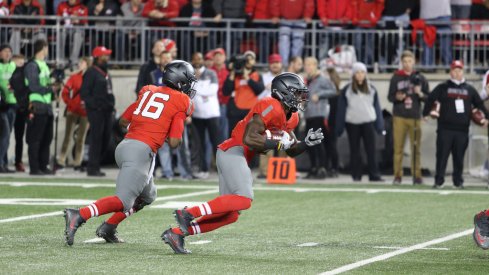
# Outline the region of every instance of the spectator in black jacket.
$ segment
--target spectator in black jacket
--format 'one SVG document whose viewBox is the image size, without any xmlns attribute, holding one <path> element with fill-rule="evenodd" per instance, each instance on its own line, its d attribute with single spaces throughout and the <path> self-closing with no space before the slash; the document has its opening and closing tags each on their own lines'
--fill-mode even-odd
<svg viewBox="0 0 489 275">
<path fill-rule="evenodd" d="M 211 27 L 215 24 L 200 21 L 200 19 L 216 18 L 216 13 L 210 3 L 204 2 L 201 0 L 193 0 L 181 8 L 179 17 L 186 18 L 190 18 L 191 22 L 185 22 L 180 25 L 187 26 L 193 29 Z M 187 31 L 182 33 L 183 41 L 187 42 L 182 44 L 183 50 L 183 57 L 186 59 L 190 58 L 192 52 L 206 52 L 211 49 L 215 49 L 215 40 L 212 33 L 207 31 L 195 30 L 193 31 Z"/>
<path fill-rule="evenodd" d="M 100 46 L 93 49 L 92 56 L 95 58 L 93 66 L 86 71 L 83 77 L 83 82 L 79 92 L 83 101 L 84 101 L 90 126 L 89 141 L 89 156 L 87 168 L 87 172 L 88 176 L 105 176 L 105 173 L 100 171 L 100 163 L 109 142 L 112 128 L 112 114 L 114 109 L 115 101 L 112 89 L 112 82 L 107 67 L 112 50 Z"/>
<path fill-rule="evenodd" d="M 229 136 L 238 122 L 243 119 L 258 100 L 258 95 L 265 89 L 262 77 L 254 68 L 254 64 L 256 63 L 256 55 L 251 51 L 246 51 L 243 55 L 233 59 L 230 65 L 230 72 L 223 85 L 223 95 L 227 96 L 231 96 L 227 106 L 227 115 L 229 123 Z M 243 61 L 245 64 L 241 69 L 237 64 Z"/>
<path fill-rule="evenodd" d="M 152 51 L 151 49 L 152 56 L 146 63 L 141 66 L 138 76 L 137 81 L 135 92 L 137 97 L 142 87 L 147 85 L 154 84 L 151 77 L 151 72 L 159 68 L 158 67 L 161 53 L 163 52 L 165 48 L 163 43 L 161 39 L 157 39 L 159 40 L 154 41 L 152 47 Z"/>
<path fill-rule="evenodd" d="M 467 83 L 464 77 L 463 64 L 460 60 L 456 60 L 451 63 L 450 79 L 438 85 L 429 95 L 423 111 L 424 117 L 429 115 L 436 101 L 439 105 L 439 111 L 436 146 L 436 166 L 435 183 L 433 188 L 440 188 L 443 186 L 447 162 L 450 154 L 452 154 L 453 164 L 453 173 L 452 175 L 453 183 L 456 188 L 463 189 L 463 185 L 464 181 L 462 176 L 464 165 L 463 161 L 466 149 L 468 145 L 469 139 L 468 135 L 472 112 L 473 107 L 483 111 L 487 118 L 489 115 L 476 89 Z M 487 120 L 483 125 L 487 128 Z"/>
<path fill-rule="evenodd" d="M 116 16 L 122 14 L 120 10 L 119 3 L 114 0 L 91 0 L 87 2 L 88 14 L 89 16 L 114 17 L 114 20 L 99 20 L 89 21 L 89 25 L 93 25 L 98 28 L 91 30 L 92 34 L 91 40 L 92 44 L 92 49 L 98 45 L 106 45 L 109 47 L 113 47 L 115 40 L 115 30 L 107 30 L 107 26 L 116 24 Z"/>
</svg>

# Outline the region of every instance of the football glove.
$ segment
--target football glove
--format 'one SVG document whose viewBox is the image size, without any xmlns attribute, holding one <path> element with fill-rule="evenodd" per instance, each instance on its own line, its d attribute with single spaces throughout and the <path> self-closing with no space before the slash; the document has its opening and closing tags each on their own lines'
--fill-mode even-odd
<svg viewBox="0 0 489 275">
<path fill-rule="evenodd" d="M 288 132 L 284 131 L 281 139 L 278 144 L 277 150 L 278 148 L 279 152 L 280 150 L 284 151 L 289 149 L 289 148 L 295 144 L 295 140 L 291 138 Z"/>
<path fill-rule="evenodd" d="M 322 132 L 322 129 L 320 128 L 315 131 L 312 129 L 314 128 L 310 128 L 308 132 L 304 141 L 306 144 L 306 145 L 310 147 L 313 146 L 320 144 L 324 138 L 324 136 Z"/>
</svg>

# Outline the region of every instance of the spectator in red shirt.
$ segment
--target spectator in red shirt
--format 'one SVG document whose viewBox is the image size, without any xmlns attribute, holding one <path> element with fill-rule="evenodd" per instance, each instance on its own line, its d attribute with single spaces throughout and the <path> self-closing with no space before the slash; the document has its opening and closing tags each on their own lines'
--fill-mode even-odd
<svg viewBox="0 0 489 275">
<path fill-rule="evenodd" d="M 355 47 L 358 60 L 367 65 L 373 65 L 374 61 L 375 31 L 371 29 L 376 27 L 378 22 L 381 18 L 384 7 L 384 0 L 352 0 L 352 21 L 356 28 L 363 31 L 353 33 Z"/>
<path fill-rule="evenodd" d="M 61 96 L 66 105 L 66 128 L 65 135 L 62 146 L 61 152 L 57 160 L 57 165 L 59 169 L 66 165 L 67 153 L 70 152 L 69 147 L 70 141 L 73 137 L 74 131 L 78 124 L 75 145 L 75 153 L 73 161 L 74 170 L 82 170 L 81 166 L 86 134 L 88 129 L 88 121 L 84 103 L 80 97 L 79 91 L 81 87 L 83 79 L 83 75 L 87 69 L 91 64 L 91 59 L 88 57 L 82 57 L 78 64 L 79 71 L 71 75 L 63 89 Z"/>
<path fill-rule="evenodd" d="M 262 23 L 253 22 L 255 20 L 266 20 L 271 19 L 270 2 L 272 0 L 246 0 L 245 13 L 246 11 L 246 22 L 245 27 L 249 27 L 254 28 L 258 30 L 264 30 L 276 27 L 276 24 Z M 274 32 L 259 31 L 256 35 L 254 41 L 251 41 L 251 38 L 248 38 L 248 41 L 244 42 L 242 47 L 236 49 L 239 51 L 237 53 L 243 52 L 247 50 L 251 50 L 257 54 L 257 58 L 262 64 L 267 62 L 266 58 L 270 55 L 271 51 L 270 47 L 273 42 L 277 40 Z"/>
<path fill-rule="evenodd" d="M 307 26 L 311 22 L 315 9 L 314 0 L 270 0 L 270 9 L 274 23 L 278 23 L 279 19 L 282 19 L 280 23 L 279 51 L 283 64 L 288 64 L 290 55 L 295 56 L 302 56 L 304 44 L 305 30 Z M 287 20 L 300 20 L 303 19 L 303 22 L 291 22 Z M 292 46 L 291 43 L 291 37 L 292 39 Z"/>
<path fill-rule="evenodd" d="M 175 24 L 167 20 L 176 17 L 179 15 L 179 4 L 177 0 L 149 0 L 145 5 L 142 14 L 142 16 L 150 19 L 149 26 L 174 26 Z"/>
<path fill-rule="evenodd" d="M 79 0 L 69 0 L 59 3 L 57 11 L 57 15 L 64 17 L 63 23 L 64 27 L 61 30 L 60 48 L 63 50 L 67 48 L 71 50 L 70 54 L 69 61 L 73 66 L 77 63 L 80 53 L 81 48 L 83 44 L 84 38 L 84 30 L 77 28 L 71 28 L 74 26 L 87 25 L 87 20 L 79 19 L 72 19 L 71 16 L 80 17 L 88 17 L 88 11 L 87 7 L 80 3 Z M 67 38 L 69 41 L 69 45 L 70 46 L 66 47 L 66 42 Z M 64 56 L 64 50 L 61 54 Z"/>
<path fill-rule="evenodd" d="M 328 29 L 328 34 L 322 34 L 320 40 L 320 45 L 319 55 L 320 59 L 326 58 L 328 50 L 338 45 L 347 44 L 348 37 L 340 32 L 346 27 L 347 27 L 352 18 L 352 11 L 351 0 L 317 0 L 317 12 L 324 28 Z"/>
<path fill-rule="evenodd" d="M 223 140 L 228 138 L 228 125 L 227 114 L 227 105 L 229 100 L 229 96 L 225 96 L 223 93 L 223 86 L 225 81 L 229 74 L 229 71 L 226 66 L 226 53 L 223 48 L 218 48 L 213 51 L 213 66 L 211 69 L 215 71 L 217 75 L 218 81 L 218 97 L 220 108 L 220 114 L 219 129 L 221 137 Z"/>
<path fill-rule="evenodd" d="M 15 24 L 29 25 L 33 25 L 34 27 L 30 28 L 12 29 L 12 34 L 9 42 L 13 50 L 13 54 L 19 54 L 21 49 L 21 41 L 24 40 L 29 41 L 32 43 L 37 40 L 46 40 L 46 35 L 42 32 L 43 31 L 35 26 L 44 25 L 45 23 L 44 19 L 31 18 L 29 19 L 12 19 L 11 22 Z M 15 15 L 31 16 L 35 16 L 44 15 L 44 11 L 41 5 L 35 0 L 16 0 L 11 6 L 10 14 Z M 23 49 L 25 45 L 22 45 Z"/>
</svg>

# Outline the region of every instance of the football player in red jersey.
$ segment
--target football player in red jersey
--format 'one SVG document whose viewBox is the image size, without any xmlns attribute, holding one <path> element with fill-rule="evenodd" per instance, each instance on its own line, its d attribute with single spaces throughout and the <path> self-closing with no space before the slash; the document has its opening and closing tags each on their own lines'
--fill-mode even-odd
<svg viewBox="0 0 489 275">
<path fill-rule="evenodd" d="M 240 211 L 250 208 L 253 197 L 252 183 L 254 179 L 248 166 L 248 162 L 256 152 L 262 152 L 276 148 L 285 151 L 289 156 L 294 157 L 305 151 L 307 147 L 320 144 L 324 138 L 320 128 L 315 131 L 310 128 L 304 141 L 297 141 L 292 131 L 297 125 L 299 121 L 297 113 L 299 109 L 304 110 L 307 102 L 308 91 L 301 77 L 292 73 L 283 73 L 274 78 L 272 82 L 272 97 L 260 100 L 251 110 L 244 119 L 237 124 L 232 133 L 231 138 L 220 144 L 217 153 L 217 165 L 219 177 L 219 186 L 220 196 L 212 200 L 197 206 L 173 211 L 179 227 L 171 228 L 163 232 L 162 238 L 177 254 L 187 254 L 191 252 L 184 248 L 184 236 L 193 235 L 208 232 L 237 221 Z M 263 135 L 266 130 L 282 131 L 282 137 L 280 141 L 268 139 Z"/>
<path fill-rule="evenodd" d="M 102 198 L 87 206 L 79 209 L 64 209 L 66 225 L 65 234 L 67 244 L 72 246 L 76 232 L 79 227 L 92 217 L 110 213 L 116 213 L 100 226 L 96 232 L 97 236 L 104 238 L 107 242 L 123 242 L 116 235 L 116 225 L 126 217 L 140 210 L 145 206 L 151 204 L 156 197 L 156 189 L 152 179 L 156 151 L 166 140 L 173 149 L 180 145 L 186 117 L 190 116 L 193 110 L 191 99 L 195 94 L 193 86 L 196 81 L 194 70 L 189 63 L 177 60 L 165 66 L 164 81 L 167 87 L 145 86 L 140 91 L 125 139 L 116 147 L 115 158 L 120 170 L 117 178 L 115 195 Z"/>
</svg>

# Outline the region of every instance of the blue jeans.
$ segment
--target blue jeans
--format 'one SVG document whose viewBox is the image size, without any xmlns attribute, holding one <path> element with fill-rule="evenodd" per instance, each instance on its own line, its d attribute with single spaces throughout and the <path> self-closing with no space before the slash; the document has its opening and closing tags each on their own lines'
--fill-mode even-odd
<svg viewBox="0 0 489 275">
<path fill-rule="evenodd" d="M 186 126 L 182 138 L 182 143 L 179 148 L 176 149 L 175 152 L 177 156 L 177 167 L 179 171 L 182 178 L 188 178 L 192 177 L 192 174 L 190 160 L 190 155 L 188 143 L 187 129 Z M 162 147 L 158 149 L 158 154 L 162 168 L 163 176 L 170 178 L 174 176 L 172 164 L 172 153 L 169 145 L 165 142 Z"/>
<path fill-rule="evenodd" d="M 356 52 L 357 56 L 357 60 L 358 60 L 368 65 L 373 65 L 374 61 L 374 51 L 375 35 L 374 30 L 366 28 L 357 27 L 356 30 L 365 30 L 358 32 L 354 33 L 354 45 Z"/>
<path fill-rule="evenodd" d="M 228 125 L 227 110 L 227 105 L 223 104 L 221 106 L 220 104 L 220 109 L 219 128 L 219 133 L 222 141 L 223 141 L 229 138 L 228 133 L 229 123 Z"/>
<path fill-rule="evenodd" d="M 445 23 L 447 24 L 440 25 L 436 25 L 438 36 L 439 34 L 439 42 L 441 53 L 441 57 L 443 64 L 447 66 L 451 63 L 452 59 L 452 48 L 451 43 L 452 43 L 450 22 L 452 18 L 449 16 L 442 16 L 444 17 L 439 17 L 429 20 L 434 21 Z M 434 47 L 429 47 L 422 39 L 423 51 L 422 60 L 422 64 L 427 66 L 431 66 L 435 65 L 435 54 Z"/>
<path fill-rule="evenodd" d="M 286 20 L 281 20 L 279 30 L 279 52 L 282 59 L 283 64 L 287 65 L 289 61 L 289 57 L 299 56 L 302 57 L 304 45 L 305 30 L 308 25 L 304 22 L 290 22 Z M 290 43 L 292 38 L 292 44 Z"/>
<path fill-rule="evenodd" d="M 9 147 L 10 135 L 12 131 L 15 119 L 16 112 L 16 108 L 13 106 L 9 106 L 6 110 L 0 111 L 0 167 L 5 167 L 8 163 L 7 152 Z"/>
</svg>

